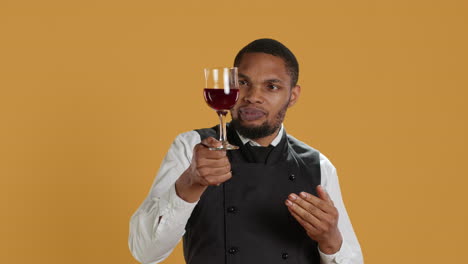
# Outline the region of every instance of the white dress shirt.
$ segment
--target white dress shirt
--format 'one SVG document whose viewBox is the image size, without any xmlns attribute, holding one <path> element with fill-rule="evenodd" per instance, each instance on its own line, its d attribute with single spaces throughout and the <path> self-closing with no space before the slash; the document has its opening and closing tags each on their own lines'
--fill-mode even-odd
<svg viewBox="0 0 468 264">
<path fill-rule="evenodd" d="M 148 196 L 131 218 L 129 236 L 129 247 L 132 254 L 138 261 L 144 264 L 150 264 L 159 263 L 169 256 L 184 234 L 186 224 L 197 202 L 189 203 L 183 200 L 176 194 L 175 183 L 181 174 L 189 167 L 192 157 L 194 146 L 202 141 L 197 131 L 190 131 L 177 136 L 164 159 Z M 336 169 L 324 155 L 320 153 L 321 184 L 330 196 L 339 213 L 338 226 L 343 238 L 343 242 L 339 251 L 329 256 L 319 251 L 322 264 L 363 264 L 363 259 L 360 246 L 350 221 L 342 199 Z M 276 146 L 280 141 L 284 130 L 282 126 L 276 138 L 272 141 L 271 145 Z M 244 144 L 248 142 L 252 145 L 260 146 L 255 142 L 239 135 Z"/>
</svg>

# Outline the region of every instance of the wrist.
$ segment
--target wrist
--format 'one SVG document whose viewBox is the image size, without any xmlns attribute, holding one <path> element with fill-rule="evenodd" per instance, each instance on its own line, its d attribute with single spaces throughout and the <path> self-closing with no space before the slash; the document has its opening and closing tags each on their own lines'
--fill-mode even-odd
<svg viewBox="0 0 468 264">
<path fill-rule="evenodd" d="M 321 252 L 325 254 L 330 255 L 334 254 L 340 250 L 343 242 L 343 240 L 340 232 L 338 231 L 337 233 L 333 235 L 328 239 L 321 241 L 318 242 L 318 245 Z"/>
<path fill-rule="evenodd" d="M 207 187 L 199 184 L 192 181 L 188 171 L 185 171 L 178 179 L 175 184 L 175 186 L 176 194 L 182 199 L 187 202 L 192 203 L 193 203 L 199 200 L 202 194 Z"/>
</svg>

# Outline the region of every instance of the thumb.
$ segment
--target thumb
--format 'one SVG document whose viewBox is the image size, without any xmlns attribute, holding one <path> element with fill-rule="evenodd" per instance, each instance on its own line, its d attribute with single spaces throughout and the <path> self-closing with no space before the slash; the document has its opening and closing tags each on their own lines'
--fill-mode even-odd
<svg viewBox="0 0 468 264">
<path fill-rule="evenodd" d="M 320 198 L 326 201 L 329 201 L 333 203 L 333 202 L 330 197 L 328 193 L 323 187 L 324 186 L 318 185 L 316 189 L 317 191 L 317 193 L 319 197 Z"/>
</svg>

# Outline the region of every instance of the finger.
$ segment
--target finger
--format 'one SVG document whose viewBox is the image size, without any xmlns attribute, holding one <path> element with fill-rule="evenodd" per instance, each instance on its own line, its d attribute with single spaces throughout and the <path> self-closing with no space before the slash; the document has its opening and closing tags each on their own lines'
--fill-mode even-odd
<svg viewBox="0 0 468 264">
<path fill-rule="evenodd" d="M 326 202 L 325 202 L 317 197 L 314 196 L 305 192 L 301 192 L 299 196 L 295 194 L 290 194 L 288 197 L 289 200 L 315 216 L 316 217 L 320 219 L 324 219 L 326 212 L 329 208 L 323 208 L 326 207 Z"/>
<path fill-rule="evenodd" d="M 288 208 L 288 209 L 291 214 L 305 230 L 310 233 L 315 234 L 319 233 L 319 230 L 313 225 L 309 223 L 302 218 L 290 208 Z"/>
<path fill-rule="evenodd" d="M 299 197 L 297 199 L 297 204 L 302 204 L 301 199 L 305 200 L 305 201 L 309 202 L 309 208 L 305 204 L 307 210 L 313 214 L 322 222 L 332 222 L 337 221 L 339 216 L 338 211 L 331 200 L 330 201 L 319 198 L 305 192 L 301 192 Z M 293 200 L 294 194 L 292 194 L 287 198 Z M 310 206 L 310 205 L 315 206 L 317 210 Z"/>
<path fill-rule="evenodd" d="M 227 157 L 223 157 L 219 159 L 210 159 L 200 158 L 197 162 L 197 167 L 200 168 L 206 167 L 213 168 L 218 168 L 229 167 L 229 171 L 231 166 L 228 158 Z"/>
<path fill-rule="evenodd" d="M 322 199 L 326 201 L 328 201 L 332 203 L 333 203 L 333 202 L 330 197 L 328 193 L 323 186 L 319 185 L 318 185 L 316 189 L 317 191 L 318 196 Z"/>
<path fill-rule="evenodd" d="M 286 202 L 286 204 L 291 212 L 293 212 L 299 216 L 305 221 L 319 229 L 321 220 L 326 217 L 325 213 L 311 204 L 303 200 L 299 197 L 292 193 Z M 297 198 L 291 198 L 295 196 Z"/>
<path fill-rule="evenodd" d="M 331 211 L 333 208 L 333 204 L 328 201 L 311 194 L 306 192 L 301 192 L 299 196 L 306 201 L 311 204 L 320 209 L 324 212 L 326 213 Z"/>
<path fill-rule="evenodd" d="M 203 177 L 218 176 L 223 175 L 227 173 L 231 172 L 231 170 L 230 166 L 223 166 L 225 167 L 217 168 L 212 168 L 208 167 L 200 168 L 198 170 L 201 177 Z"/>
<path fill-rule="evenodd" d="M 227 173 L 221 175 L 213 176 L 209 176 L 205 178 L 205 181 L 210 185 L 219 185 L 222 183 L 223 183 L 228 180 L 232 177 L 232 173 L 231 172 L 227 172 Z"/>
</svg>

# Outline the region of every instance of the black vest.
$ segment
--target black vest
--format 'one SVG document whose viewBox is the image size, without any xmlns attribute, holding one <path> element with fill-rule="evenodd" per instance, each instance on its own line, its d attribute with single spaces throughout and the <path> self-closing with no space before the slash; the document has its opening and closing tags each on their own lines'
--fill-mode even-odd
<svg viewBox="0 0 468 264">
<path fill-rule="evenodd" d="M 255 163 L 249 162 L 249 151 L 242 143 L 234 130 L 228 128 L 228 141 L 233 144 L 242 147 L 238 150 L 228 151 L 232 169 L 232 178 L 219 186 L 210 186 L 202 195 L 187 224 L 183 242 L 185 259 L 188 264 L 255 264 L 259 263 L 270 264 L 281 264 L 285 263 L 306 264 L 320 263 L 317 247 L 317 243 L 308 237 L 305 231 L 290 214 L 284 203 L 290 193 L 297 193 L 305 191 L 316 195 L 316 187 L 321 182 L 319 152 L 294 138 L 284 133 L 280 143 L 272 150 L 265 163 Z M 216 137 L 217 127 L 209 129 L 196 130 L 203 139 L 209 136 Z"/>
</svg>

